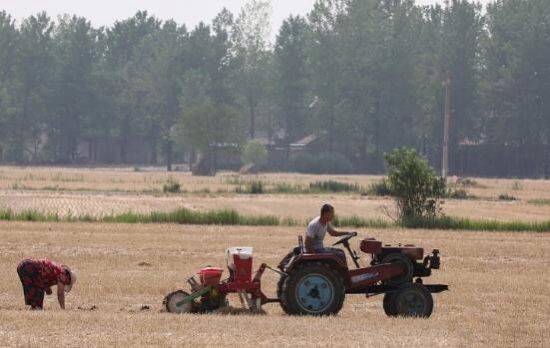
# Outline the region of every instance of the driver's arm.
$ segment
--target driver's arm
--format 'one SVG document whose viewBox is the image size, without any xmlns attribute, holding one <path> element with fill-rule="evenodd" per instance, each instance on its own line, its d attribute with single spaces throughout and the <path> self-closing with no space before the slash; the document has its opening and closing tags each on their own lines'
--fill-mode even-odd
<svg viewBox="0 0 550 348">
<path fill-rule="evenodd" d="M 329 224 L 327 227 L 327 232 L 328 232 L 330 236 L 337 237 L 344 236 L 349 234 L 349 232 L 341 232 L 337 231 Z"/>
</svg>

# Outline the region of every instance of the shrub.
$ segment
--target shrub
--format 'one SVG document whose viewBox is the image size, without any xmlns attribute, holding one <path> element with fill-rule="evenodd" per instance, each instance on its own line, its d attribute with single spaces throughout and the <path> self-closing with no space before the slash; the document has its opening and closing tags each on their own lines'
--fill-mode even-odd
<svg viewBox="0 0 550 348">
<path fill-rule="evenodd" d="M 310 190 L 314 191 L 327 192 L 355 192 L 360 191 L 360 186 L 356 184 L 352 184 L 340 182 L 330 180 L 326 181 L 310 183 Z"/>
<path fill-rule="evenodd" d="M 435 218 L 440 212 L 440 198 L 445 194 L 445 181 L 437 177 L 433 169 L 428 165 L 427 161 L 418 154 L 415 150 L 407 148 L 401 148 L 386 154 L 385 158 L 388 168 L 388 181 L 390 190 L 392 194 L 396 199 L 399 216 L 402 221 L 409 219 L 426 218 Z"/>
<path fill-rule="evenodd" d="M 470 198 L 469 194 L 468 193 L 465 189 L 461 188 L 457 188 L 455 189 L 449 189 L 446 194 L 445 197 L 453 199 L 466 199 Z"/>
<path fill-rule="evenodd" d="M 290 164 L 290 170 L 301 173 L 322 174 L 348 174 L 353 172 L 353 167 L 352 162 L 343 155 L 338 153 L 323 153 L 317 156 L 312 155 L 308 153 L 302 153 L 293 158 Z"/>
<path fill-rule="evenodd" d="M 391 192 L 387 179 L 383 179 L 381 180 L 371 184 L 368 188 L 366 192 L 366 195 L 380 196 L 391 196 Z"/>
<path fill-rule="evenodd" d="M 176 180 L 171 177 L 167 180 L 167 181 L 163 186 L 163 192 L 166 193 L 179 193 L 181 188 L 180 183 Z"/>
<path fill-rule="evenodd" d="M 521 182 L 519 181 L 514 181 L 514 182 L 511 187 L 513 191 L 514 190 L 523 190 L 523 186 Z"/>
<path fill-rule="evenodd" d="M 278 183 L 273 187 L 272 192 L 277 193 L 306 193 L 306 191 L 299 185 L 293 185 L 286 183 Z"/>
<path fill-rule="evenodd" d="M 252 164 L 256 166 L 256 167 L 260 167 L 266 164 L 268 157 L 268 153 L 265 147 L 260 143 L 256 140 L 250 140 L 245 146 L 242 153 L 242 158 L 243 163 L 247 164 Z"/>
<path fill-rule="evenodd" d="M 263 194 L 264 192 L 264 186 L 262 182 L 260 181 L 253 181 L 245 185 L 244 189 L 242 185 L 239 185 L 236 189 L 236 193 L 247 194 Z"/>
<path fill-rule="evenodd" d="M 461 177 L 457 179 L 457 184 L 462 186 L 465 187 L 478 187 L 482 186 L 474 179 L 466 177 Z"/>
<path fill-rule="evenodd" d="M 517 199 L 516 197 L 509 195 L 506 193 L 502 194 L 501 193 L 498 197 L 499 200 L 504 201 L 516 201 Z"/>
<path fill-rule="evenodd" d="M 253 194 L 263 194 L 264 192 L 263 183 L 260 181 L 254 181 L 250 183 L 250 193 Z"/>
</svg>

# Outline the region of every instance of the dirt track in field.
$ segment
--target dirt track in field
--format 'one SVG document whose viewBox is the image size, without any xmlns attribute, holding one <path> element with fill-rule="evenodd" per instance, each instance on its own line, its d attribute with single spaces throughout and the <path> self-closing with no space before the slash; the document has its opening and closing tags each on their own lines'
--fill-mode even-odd
<svg viewBox="0 0 550 348">
<path fill-rule="evenodd" d="M 428 320 L 412 319 L 390 319 L 383 314 L 380 297 L 366 299 L 358 294 L 348 296 L 341 314 L 330 318 L 295 318 L 284 315 L 277 304 L 265 305 L 266 315 L 192 315 L 176 316 L 160 312 L 162 298 L 168 292 L 184 285 L 184 277 L 207 265 L 224 267 L 224 250 L 230 246 L 254 246 L 256 268 L 261 261 L 273 265 L 296 243 L 296 235 L 303 233 L 302 228 L 240 227 L 153 225 L 0 223 L 0 316 L 0 343 L 10 346 L 52 346 L 67 345 L 90 346 L 136 346 L 151 345 L 192 346 L 371 346 L 376 347 L 399 346 L 407 347 L 452 346 L 511 346 L 547 347 L 550 342 L 548 327 L 550 314 L 550 234 L 453 232 L 393 230 L 361 230 L 361 234 L 376 237 L 386 242 L 413 243 L 442 250 L 442 267 L 429 281 L 450 284 L 451 291 L 436 296 L 435 314 Z M 48 297 L 44 313 L 24 311 L 22 291 L 15 270 L 18 261 L 27 256 L 47 257 L 67 263 L 79 271 L 79 281 L 68 298 L 66 313 L 59 311 L 53 298 Z M 277 275 L 265 273 L 265 292 L 273 296 Z M 238 300 L 231 297 L 232 305 L 238 306 Z"/>
</svg>

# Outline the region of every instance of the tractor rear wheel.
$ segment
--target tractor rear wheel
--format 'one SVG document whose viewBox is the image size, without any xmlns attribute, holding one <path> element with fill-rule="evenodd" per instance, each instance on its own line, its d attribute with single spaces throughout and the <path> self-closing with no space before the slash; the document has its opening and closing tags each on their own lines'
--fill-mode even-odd
<svg viewBox="0 0 550 348">
<path fill-rule="evenodd" d="M 383 264 L 388 263 L 393 264 L 397 264 L 403 268 L 404 272 L 400 275 L 392 278 L 385 281 L 386 284 L 390 286 L 396 286 L 411 282 L 414 274 L 414 267 L 411 259 L 404 254 L 400 253 L 393 253 L 387 255 L 383 257 L 382 262 Z"/>
<path fill-rule="evenodd" d="M 316 315 L 316 316 L 337 314 L 342 308 L 345 296 L 345 285 L 341 275 L 329 265 L 319 262 L 298 264 L 283 281 L 280 295 L 281 305 L 282 309 L 288 314 L 293 315 Z"/>
<path fill-rule="evenodd" d="M 281 276 L 277 284 L 277 298 L 280 299 L 282 298 L 283 288 L 284 282 L 286 278 L 286 276 Z M 288 310 L 284 307 L 284 303 L 281 301 L 279 302 L 285 313 L 288 313 Z"/>
<path fill-rule="evenodd" d="M 187 292 L 180 290 L 171 293 L 165 297 L 164 302 L 166 309 L 169 313 L 181 314 L 186 313 L 192 313 L 194 310 L 194 305 L 193 301 L 185 303 L 179 306 L 177 304 L 190 295 Z"/>
<path fill-rule="evenodd" d="M 409 317 L 421 317 L 426 318 L 430 316 L 433 310 L 433 299 L 432 294 L 428 291 L 426 287 L 419 283 L 414 283 L 412 284 L 408 284 L 402 287 L 391 296 L 390 309 L 395 311 L 395 315 Z"/>
</svg>

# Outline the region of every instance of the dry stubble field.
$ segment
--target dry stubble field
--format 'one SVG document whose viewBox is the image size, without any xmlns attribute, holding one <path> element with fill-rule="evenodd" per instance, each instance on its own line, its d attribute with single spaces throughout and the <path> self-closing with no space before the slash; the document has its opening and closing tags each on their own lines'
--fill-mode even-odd
<svg viewBox="0 0 550 348">
<path fill-rule="evenodd" d="M 379 297 L 367 299 L 360 295 L 348 295 L 341 315 L 328 318 L 300 318 L 285 316 L 276 304 L 265 305 L 266 315 L 189 315 L 177 316 L 161 312 L 163 295 L 184 284 L 184 277 L 206 265 L 224 265 L 224 249 L 229 246 L 254 246 L 256 266 L 263 261 L 273 265 L 295 244 L 296 236 L 302 232 L 301 228 L 191 226 L 161 225 L 56 224 L 0 222 L 1 253 L 0 258 L 0 341 L 3 345 L 20 346 L 67 345 L 77 346 L 136 345 L 171 345 L 274 346 L 278 345 L 345 346 L 548 346 L 550 339 L 548 328 L 550 315 L 550 234 L 528 234 L 387 230 L 361 230 L 361 234 L 376 237 L 389 242 L 408 242 L 443 250 L 442 267 L 429 281 L 448 283 L 452 290 L 436 296 L 436 309 L 431 319 L 391 319 L 384 315 Z M 31 312 L 24 309 L 22 293 L 15 270 L 18 260 L 28 256 L 48 257 L 65 262 L 80 272 L 80 281 L 68 298 L 67 311 L 59 311 L 53 297 L 48 298 L 44 313 Z M 273 294 L 277 277 L 269 272 L 265 277 L 267 293 Z M 140 310 L 143 305 L 149 306 L 151 310 Z M 237 307 L 238 301 L 233 298 L 232 303 Z"/>
<path fill-rule="evenodd" d="M 363 196 L 359 194 L 274 194 L 252 195 L 234 193 L 238 186 L 253 181 L 262 181 L 268 190 L 278 184 L 285 184 L 307 188 L 311 182 L 331 180 L 356 184 L 367 187 L 382 177 L 361 175 L 335 175 L 331 176 L 288 174 L 237 175 L 233 173 L 222 173 L 214 177 L 195 177 L 187 173 L 167 173 L 162 171 L 144 169 L 137 172 L 132 168 L 96 168 L 0 167 L 0 209 L 10 209 L 14 211 L 34 210 L 46 213 L 99 216 L 129 212 L 146 213 L 153 211 L 170 211 L 178 207 L 184 207 L 195 210 L 232 209 L 247 215 L 274 215 L 304 220 L 315 215 L 321 202 L 330 201 L 335 205 L 339 214 L 343 216 L 357 215 L 366 218 L 387 218 L 384 211 L 393 207 L 392 200 L 385 197 Z M 541 221 L 550 219 L 550 180 L 476 179 L 476 186 L 466 188 L 469 194 L 477 196 L 476 200 L 447 200 L 444 205 L 444 212 L 453 216 L 479 219 Z M 171 177 L 179 182 L 184 192 L 180 194 L 162 194 L 162 186 Z M 501 201 L 497 199 L 501 193 L 515 197 L 516 201 Z M 546 200 L 547 204 L 537 205 L 529 202 L 534 199 Z"/>
<path fill-rule="evenodd" d="M 281 345 L 316 346 L 513 346 L 550 347 L 550 233 L 493 233 L 391 229 L 381 230 L 364 229 L 359 232 L 389 242 L 411 243 L 442 250 L 442 267 L 429 281 L 449 284 L 452 290 L 436 296 L 436 309 L 429 320 L 388 318 L 384 315 L 379 297 L 367 299 L 359 295 L 348 296 L 340 316 L 326 318 L 299 318 L 285 316 L 276 304 L 266 305 L 266 315 L 231 315 L 225 314 L 176 316 L 161 312 L 161 301 L 165 294 L 184 285 L 185 277 L 206 265 L 224 266 L 224 250 L 230 246 L 254 246 L 256 267 L 263 261 L 274 266 L 296 242 L 296 236 L 303 233 L 303 227 L 244 227 L 202 226 L 0 222 L 0 346 L 126 346 L 161 345 L 184 346 L 277 346 Z M 304 218 L 315 215 L 321 201 L 331 200 L 343 215 L 356 214 L 366 217 L 380 217 L 380 205 L 392 205 L 389 199 L 364 197 L 354 194 L 308 195 L 239 195 L 232 193 L 234 174 L 223 174 L 214 178 L 195 178 L 183 173 L 173 174 L 184 186 L 200 190 L 210 186 L 210 194 L 189 193 L 178 195 L 146 194 L 141 191 L 159 189 L 169 175 L 157 172 L 134 172 L 130 169 L 76 169 L 0 167 L 0 209 L 87 212 L 171 210 L 179 206 L 201 209 L 231 207 L 247 214 L 271 214 Z M 454 215 L 498 219 L 547 220 L 550 215 L 550 206 L 529 204 L 528 199 L 550 199 L 550 181 L 478 180 L 480 187 L 470 189 L 478 196 L 493 197 L 501 193 L 509 193 L 520 199 L 515 202 L 501 202 L 490 199 L 475 201 L 448 201 L 445 208 Z M 53 297 L 47 298 L 46 311 L 40 313 L 24 310 L 22 293 L 15 269 L 21 258 L 30 257 L 47 257 L 67 263 L 80 272 L 79 282 L 68 298 L 67 311 L 59 311 Z M 336 176 L 326 177 L 285 174 L 260 175 L 262 181 L 307 184 L 312 181 L 333 179 L 366 185 L 379 178 L 364 176 Z M 277 275 L 265 273 L 265 292 L 274 295 Z M 254 176 L 236 178 L 240 180 L 258 179 Z M 56 190 L 44 190 L 49 185 L 57 185 Z M 240 303 L 233 298 L 232 305 Z"/>
</svg>

